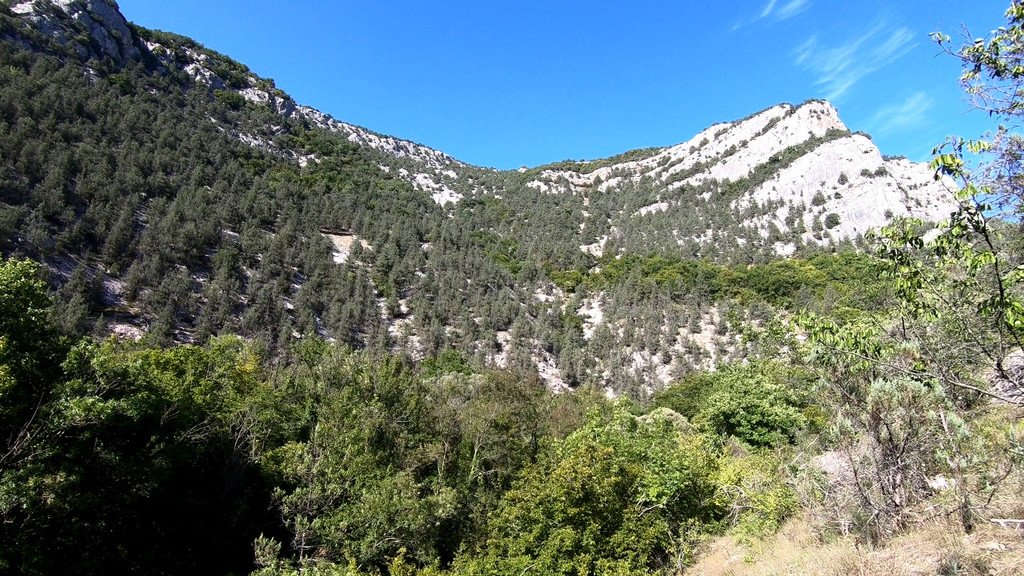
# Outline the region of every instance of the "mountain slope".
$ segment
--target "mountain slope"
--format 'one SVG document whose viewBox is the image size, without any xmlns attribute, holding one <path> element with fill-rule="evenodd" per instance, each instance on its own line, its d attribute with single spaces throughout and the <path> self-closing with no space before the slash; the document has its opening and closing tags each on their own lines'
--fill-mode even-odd
<svg viewBox="0 0 1024 576">
<path fill-rule="evenodd" d="M 585 163 L 569 162 L 518 171 L 499 171 L 468 165 L 436 150 L 339 121 L 295 101 L 249 69 L 182 36 L 130 26 L 110 0 L 35 0 L 14 3 L 0 15 L 0 121 L 9 127 L 0 138 L 4 187 L 0 196 L 0 227 L 4 255 L 24 254 L 46 263 L 56 277 L 65 326 L 164 341 L 197 341 L 221 332 L 237 332 L 277 349 L 312 334 L 361 347 L 397 348 L 419 358 L 452 346 L 481 363 L 538 372 L 552 387 L 590 385 L 641 395 L 687 371 L 744 355 L 751 345 L 739 334 L 783 309 L 816 304 L 824 278 L 842 278 L 845 266 L 870 279 L 871 273 L 858 258 L 813 256 L 857 241 L 866 230 L 907 214 L 934 221 L 950 210 L 953 201 L 924 165 L 882 157 L 866 135 L 850 133 L 827 101 L 777 105 L 738 121 L 713 125 L 682 144 Z M 790 254 L 803 258 L 793 265 L 774 262 Z M 852 290 L 863 278 L 846 274 Z"/>
<path fill-rule="evenodd" d="M 617 195 L 627 186 L 645 184 L 656 201 L 639 208 L 628 216 L 641 217 L 668 211 L 677 222 L 701 203 L 718 204 L 715 211 L 745 215 L 738 238 L 757 243 L 755 232 L 764 239 L 785 237 L 791 241 L 772 243 L 779 254 L 793 254 L 796 243 L 821 245 L 856 238 L 898 216 L 916 216 L 932 222 L 946 216 L 952 207 L 950 182 L 934 181 L 925 165 L 884 157 L 865 134 L 850 134 L 830 103 L 814 100 L 799 106 L 781 104 L 736 122 L 713 125 L 682 144 L 649 152 L 643 159 L 606 164 L 594 169 L 546 169 L 527 185 L 546 193 Z M 836 214 L 838 222 L 822 229 L 828 214 Z M 704 227 L 702 238 L 710 240 L 714 225 Z"/>
</svg>

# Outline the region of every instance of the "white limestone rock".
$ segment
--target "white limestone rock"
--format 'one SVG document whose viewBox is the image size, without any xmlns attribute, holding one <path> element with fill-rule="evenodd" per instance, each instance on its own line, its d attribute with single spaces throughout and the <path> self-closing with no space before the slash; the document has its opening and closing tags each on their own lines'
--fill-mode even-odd
<svg viewBox="0 0 1024 576">
<path fill-rule="evenodd" d="M 136 43 L 136 39 L 114 0 L 29 0 L 14 5 L 10 8 L 14 13 L 31 20 L 40 31 L 51 36 L 63 44 L 72 44 L 81 58 L 96 57 L 101 58 L 108 57 L 119 63 L 123 63 L 139 57 L 141 53 Z M 89 47 L 83 45 L 75 40 L 76 32 L 66 27 L 67 17 L 91 37 L 100 53 L 91 53 Z M 55 9 L 65 14 L 54 13 Z"/>
<path fill-rule="evenodd" d="M 903 159 L 885 160 L 871 140 L 859 133 L 827 143 L 798 159 L 762 184 L 748 196 L 736 202 L 736 208 L 742 208 L 753 203 L 765 204 L 773 200 L 788 205 L 803 205 L 808 209 L 803 216 L 805 228 L 811 230 L 816 220 L 823 222 L 831 213 L 838 216 L 838 224 L 824 231 L 834 239 L 853 238 L 887 223 L 897 216 L 912 216 L 935 222 L 946 217 L 955 207 L 952 182 L 945 180 L 935 181 L 929 167 Z M 759 219 L 758 224 L 764 227 L 770 220 L 784 230 L 786 208 L 782 207 L 775 214 Z M 811 231 L 803 237 L 806 242 L 825 244 L 827 238 L 816 239 Z"/>
</svg>

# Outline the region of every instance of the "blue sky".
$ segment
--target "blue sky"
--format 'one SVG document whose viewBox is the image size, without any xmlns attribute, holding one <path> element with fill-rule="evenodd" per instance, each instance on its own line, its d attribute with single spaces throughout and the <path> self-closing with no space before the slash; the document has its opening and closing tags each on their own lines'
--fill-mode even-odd
<svg viewBox="0 0 1024 576">
<path fill-rule="evenodd" d="M 917 0 L 900 2 L 875 0 L 739 0 L 652 2 L 559 0 L 510 2 L 452 1 L 248 0 L 118 0 L 124 15 L 138 25 L 185 34 L 246 64 L 258 74 L 269 77 L 301 103 L 312 105 L 339 119 L 435 147 L 472 164 L 505 168 L 529 166 L 565 159 L 596 159 L 635 148 L 678 144 L 712 123 L 737 119 L 777 103 L 826 98 L 835 104 L 849 128 L 869 132 L 884 153 L 923 161 L 948 134 L 979 136 L 994 126 L 983 112 L 971 110 L 958 84 L 959 64 L 930 41 L 929 32 L 940 30 L 959 40 L 965 25 L 971 36 L 982 36 L 1003 23 L 1008 0 Z"/>
</svg>

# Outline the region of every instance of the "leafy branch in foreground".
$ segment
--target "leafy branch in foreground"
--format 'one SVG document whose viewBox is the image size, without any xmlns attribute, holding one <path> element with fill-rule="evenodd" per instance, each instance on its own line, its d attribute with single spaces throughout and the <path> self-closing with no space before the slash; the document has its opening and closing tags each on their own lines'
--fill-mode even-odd
<svg viewBox="0 0 1024 576">
<path fill-rule="evenodd" d="M 978 417 L 992 401 L 1017 407 L 1024 404 L 1024 265 L 1012 239 L 1019 234 L 1019 223 L 999 219 L 999 213 L 1020 216 L 1023 194 L 1019 140 L 1003 127 L 992 142 L 952 138 L 934 150 L 936 179 L 950 183 L 957 205 L 947 220 L 932 230 L 916 219 L 899 220 L 875 234 L 877 254 L 885 275 L 893 282 L 894 300 L 888 312 L 843 323 L 809 314 L 799 315 L 796 323 L 808 336 L 808 356 L 819 368 L 835 417 L 830 432 L 836 447 L 855 476 L 853 523 L 869 541 L 892 536 L 918 516 L 917 505 L 934 496 L 937 478 L 953 478 L 943 513 L 958 516 L 965 531 L 971 531 L 999 484 L 1019 462 L 1019 440 L 1010 430 L 1007 442 L 997 442 L 982 432 L 985 419 Z M 990 39 L 977 41 L 953 53 L 966 67 L 961 80 L 977 104 L 1001 119 L 1015 120 L 1024 110 L 1024 3 L 1013 1 L 1007 13 L 1008 25 L 997 30 Z M 975 175 L 968 167 L 967 155 L 987 155 L 995 167 Z M 950 38 L 938 33 L 934 38 L 944 47 Z"/>
</svg>

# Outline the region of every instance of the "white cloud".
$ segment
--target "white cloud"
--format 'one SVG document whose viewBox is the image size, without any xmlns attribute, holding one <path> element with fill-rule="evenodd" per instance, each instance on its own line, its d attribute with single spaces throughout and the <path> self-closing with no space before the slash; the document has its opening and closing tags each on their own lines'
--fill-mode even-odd
<svg viewBox="0 0 1024 576">
<path fill-rule="evenodd" d="M 803 64 L 813 53 L 815 47 L 817 46 L 818 40 L 816 35 L 812 36 L 800 46 L 794 50 L 794 54 L 796 57 L 796 64 Z"/>
<path fill-rule="evenodd" d="M 872 134 L 881 135 L 893 134 L 913 129 L 927 123 L 928 113 L 934 105 L 934 99 L 924 92 L 918 92 L 909 96 L 902 102 L 889 105 L 879 109 L 867 122 L 867 126 Z"/>
<path fill-rule="evenodd" d="M 784 20 L 803 12 L 809 5 L 809 0 L 791 0 L 780 8 L 777 12 L 775 16 L 777 20 Z"/>
<path fill-rule="evenodd" d="M 802 12 L 808 8 L 810 4 L 810 0 L 790 0 L 779 6 L 779 0 L 768 0 L 767 4 L 764 6 L 758 16 L 748 20 L 738 22 L 732 28 L 732 32 L 744 26 L 763 20 L 768 19 L 773 23 L 782 21 L 792 17 Z"/>
<path fill-rule="evenodd" d="M 816 75 L 815 84 L 823 88 L 825 98 L 831 100 L 840 98 L 862 78 L 891 63 L 906 54 L 914 45 L 914 34 L 905 27 L 892 29 L 883 23 L 877 25 L 856 39 L 833 47 L 822 46 L 817 36 L 813 36 L 793 51 L 796 64 L 803 67 Z"/>
</svg>

